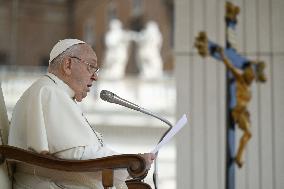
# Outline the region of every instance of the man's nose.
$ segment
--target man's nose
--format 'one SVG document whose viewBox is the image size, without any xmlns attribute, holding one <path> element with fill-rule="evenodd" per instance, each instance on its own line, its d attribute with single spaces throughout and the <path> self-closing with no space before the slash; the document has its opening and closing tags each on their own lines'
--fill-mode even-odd
<svg viewBox="0 0 284 189">
<path fill-rule="evenodd" d="M 95 81 L 97 81 L 98 77 L 98 75 L 99 74 L 96 73 L 92 74 L 91 79 Z"/>
</svg>

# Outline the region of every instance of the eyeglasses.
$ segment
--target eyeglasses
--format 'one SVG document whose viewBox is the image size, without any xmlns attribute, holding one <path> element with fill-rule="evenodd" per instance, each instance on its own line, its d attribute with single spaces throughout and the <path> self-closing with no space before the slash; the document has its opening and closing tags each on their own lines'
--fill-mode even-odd
<svg viewBox="0 0 284 189">
<path fill-rule="evenodd" d="M 100 69 L 83 60 L 77 57 L 73 56 L 69 57 L 72 58 L 73 58 L 77 59 L 82 62 L 86 64 L 87 66 L 87 68 L 90 74 L 94 75 L 94 74 L 98 75 L 100 70 Z"/>
</svg>

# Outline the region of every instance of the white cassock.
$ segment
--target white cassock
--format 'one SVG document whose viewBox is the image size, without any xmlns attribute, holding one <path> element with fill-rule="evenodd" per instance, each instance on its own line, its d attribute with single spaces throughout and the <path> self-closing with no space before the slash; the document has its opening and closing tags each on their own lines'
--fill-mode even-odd
<svg viewBox="0 0 284 189">
<path fill-rule="evenodd" d="M 75 93 L 69 86 L 53 74 L 48 73 L 33 84 L 22 96 L 17 103 L 14 109 L 11 122 L 9 136 L 9 145 L 38 152 L 46 151 L 57 157 L 67 159 L 92 159 L 118 154 L 103 144 L 101 134 L 97 132 L 91 127 L 73 98 Z M 101 181 L 101 173 L 74 173 L 74 177 L 78 178 L 82 178 L 83 182 L 77 181 L 69 181 L 47 178 L 37 174 L 36 169 L 33 173 L 22 171 L 19 169 L 15 174 L 14 188 L 44 189 L 71 188 L 90 188 L 99 189 L 103 188 Z M 127 188 L 124 182 L 128 175 L 127 170 L 117 170 L 114 174 L 114 184 L 117 189 L 123 188 Z"/>
</svg>

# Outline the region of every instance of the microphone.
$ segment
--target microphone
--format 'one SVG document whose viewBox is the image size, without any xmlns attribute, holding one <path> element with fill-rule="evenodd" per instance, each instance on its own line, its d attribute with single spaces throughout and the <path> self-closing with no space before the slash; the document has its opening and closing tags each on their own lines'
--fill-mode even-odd
<svg viewBox="0 0 284 189">
<path fill-rule="evenodd" d="M 101 99 L 110 103 L 114 103 L 120 105 L 146 114 L 156 118 L 162 121 L 168 125 L 169 125 L 170 129 L 173 127 L 171 123 L 167 120 L 161 117 L 150 111 L 138 106 L 138 105 L 135 104 L 126 100 L 111 92 L 106 90 L 102 90 L 100 94 L 100 97 Z M 164 136 L 163 136 L 159 142 L 163 139 Z"/>
<path fill-rule="evenodd" d="M 108 102 L 113 103 L 124 106 L 125 107 L 138 111 L 140 111 L 140 107 L 137 105 L 126 100 L 121 98 L 115 94 L 111 92 L 106 90 L 102 90 L 100 94 L 100 98 L 103 100 Z"/>
<path fill-rule="evenodd" d="M 150 111 L 138 106 L 139 105 L 137 105 L 122 98 L 111 92 L 106 90 L 102 90 L 100 94 L 100 97 L 101 99 L 110 103 L 114 103 L 120 105 L 146 114 L 156 118 L 167 124 L 169 127 L 168 129 L 163 135 L 160 139 L 158 143 L 160 143 L 168 132 L 172 129 L 173 125 L 167 120 L 161 117 Z M 154 161 L 154 169 L 153 180 L 155 188 L 156 189 L 158 189 L 157 180 L 157 171 L 158 167 L 157 165 L 157 161 L 158 151 L 156 154 L 156 158 Z"/>
</svg>

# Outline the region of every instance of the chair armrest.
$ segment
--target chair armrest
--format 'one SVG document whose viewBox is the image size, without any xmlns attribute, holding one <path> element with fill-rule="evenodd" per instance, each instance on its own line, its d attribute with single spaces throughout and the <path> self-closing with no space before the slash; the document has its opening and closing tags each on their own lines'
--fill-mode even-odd
<svg viewBox="0 0 284 189">
<path fill-rule="evenodd" d="M 115 169 L 126 168 L 130 176 L 134 178 L 143 179 L 147 174 L 146 163 L 144 159 L 140 156 L 135 154 L 126 154 L 109 156 L 101 158 L 86 160 L 69 160 L 57 158 L 49 155 L 44 155 L 33 152 L 19 148 L 11 146 L 5 145 L 0 145 L 0 162 L 4 162 L 5 159 L 14 160 L 34 165 L 46 168 L 64 171 L 71 172 L 89 172 L 100 171 L 108 169 Z"/>
</svg>

